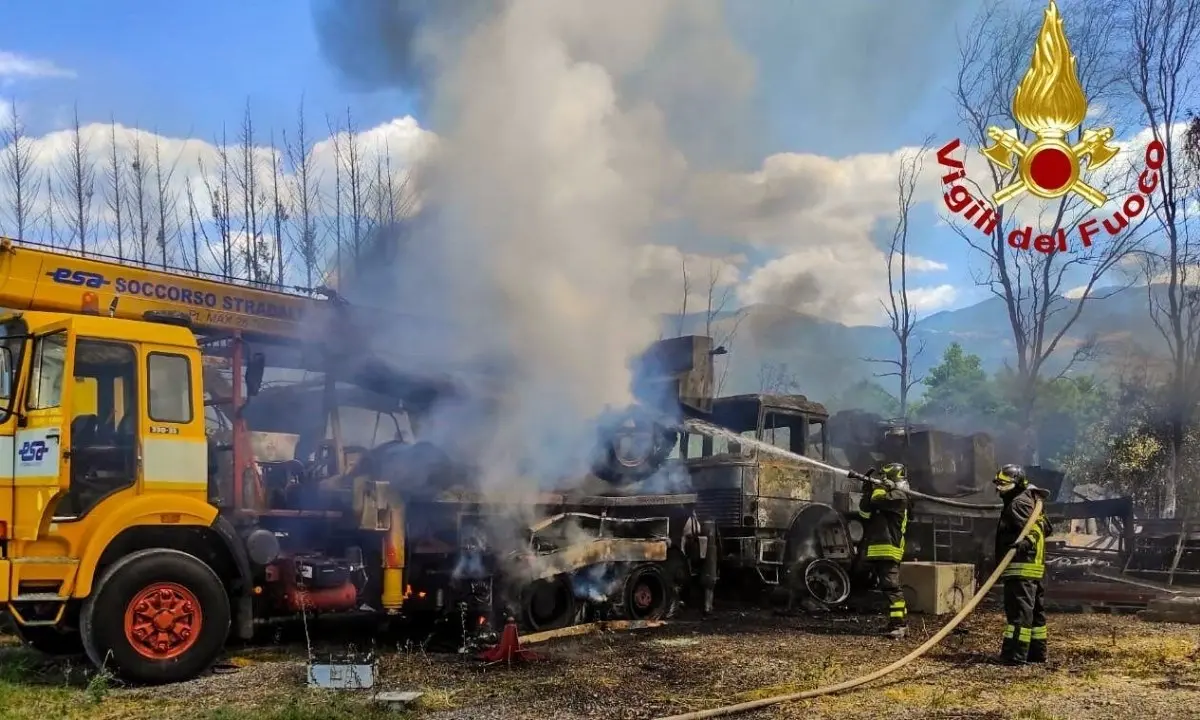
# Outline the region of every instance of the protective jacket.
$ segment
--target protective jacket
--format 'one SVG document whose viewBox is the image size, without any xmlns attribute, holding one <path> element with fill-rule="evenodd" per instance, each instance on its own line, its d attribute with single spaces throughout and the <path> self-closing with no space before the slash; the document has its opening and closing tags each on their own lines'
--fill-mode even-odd
<svg viewBox="0 0 1200 720">
<path fill-rule="evenodd" d="M 1045 498 L 1046 491 L 1028 484 L 1003 495 L 1004 506 L 1001 511 L 996 533 L 995 556 L 999 562 L 1017 538 L 1032 514 L 1037 497 Z M 1013 560 L 1002 574 L 1002 578 L 1017 578 L 1040 580 L 1044 575 L 1045 539 L 1053 530 L 1044 512 L 1032 530 L 1018 546 Z"/>
<path fill-rule="evenodd" d="M 868 482 L 863 484 L 859 508 L 859 515 L 864 521 L 864 531 L 863 542 L 866 546 L 865 558 L 869 560 L 889 560 L 900 562 L 904 554 L 905 538 L 909 509 L 909 502 L 907 496 L 899 490 L 887 488 Z"/>
</svg>

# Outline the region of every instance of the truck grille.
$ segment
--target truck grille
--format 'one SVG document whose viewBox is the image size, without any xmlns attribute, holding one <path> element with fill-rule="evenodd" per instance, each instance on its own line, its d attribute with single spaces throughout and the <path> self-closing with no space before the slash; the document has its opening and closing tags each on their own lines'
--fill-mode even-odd
<svg viewBox="0 0 1200 720">
<path fill-rule="evenodd" d="M 743 494 L 740 488 L 703 489 L 697 492 L 696 514 L 702 520 L 715 520 L 718 526 L 740 526 L 742 522 Z"/>
</svg>

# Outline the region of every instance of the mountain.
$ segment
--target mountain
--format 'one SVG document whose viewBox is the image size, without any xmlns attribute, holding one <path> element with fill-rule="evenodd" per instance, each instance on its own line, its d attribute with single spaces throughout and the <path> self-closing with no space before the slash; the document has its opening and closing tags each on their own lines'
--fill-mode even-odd
<svg viewBox="0 0 1200 720">
<path fill-rule="evenodd" d="M 752 392 L 779 386 L 780 377 L 795 379 L 798 392 L 825 403 L 856 382 L 871 377 L 894 394 L 898 387 L 895 377 L 874 377 L 894 371 L 891 365 L 867 362 L 864 358 L 895 358 L 896 341 L 889 327 L 844 325 L 772 305 L 751 305 L 736 313 L 723 313 L 714 318 L 712 333 L 719 341 L 736 325 L 720 394 Z M 1163 352 L 1163 339 L 1148 313 L 1147 287 L 1100 290 L 1079 309 L 1078 300 L 1063 300 L 1047 322 L 1048 338 L 1060 331 L 1064 323 L 1079 310 L 1079 317 L 1065 333 L 1054 356 L 1048 362 L 1044 372 L 1057 374 L 1078 348 L 1090 342 L 1096 350 L 1090 353 L 1091 360 L 1078 362 L 1071 372 L 1107 374 L 1134 356 L 1142 363 L 1146 354 Z M 916 374 L 922 375 L 939 362 L 946 349 L 956 341 L 969 353 L 980 355 L 983 366 L 990 374 L 1015 361 L 1016 354 L 1005 303 L 998 297 L 968 307 L 935 313 L 920 320 L 913 332 L 914 347 L 925 346 L 915 361 Z M 683 326 L 686 333 L 705 333 L 704 313 L 686 316 Z M 679 330 L 679 317 L 663 319 L 672 332 Z M 1152 291 L 1161 299 L 1163 288 L 1157 285 Z M 717 373 L 721 377 L 723 361 L 718 362 Z"/>
</svg>

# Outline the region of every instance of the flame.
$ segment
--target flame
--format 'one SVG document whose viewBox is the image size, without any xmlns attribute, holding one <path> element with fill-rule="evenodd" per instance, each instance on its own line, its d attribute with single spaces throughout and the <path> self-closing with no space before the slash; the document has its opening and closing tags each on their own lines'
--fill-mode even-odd
<svg viewBox="0 0 1200 720">
<path fill-rule="evenodd" d="M 1087 101 L 1076 73 L 1076 61 L 1063 30 L 1063 22 L 1055 3 L 1051 0 L 1035 45 L 1030 67 L 1017 88 L 1013 100 L 1013 113 L 1022 125 L 1039 135 L 1062 136 L 1079 126 L 1086 119 Z"/>
</svg>

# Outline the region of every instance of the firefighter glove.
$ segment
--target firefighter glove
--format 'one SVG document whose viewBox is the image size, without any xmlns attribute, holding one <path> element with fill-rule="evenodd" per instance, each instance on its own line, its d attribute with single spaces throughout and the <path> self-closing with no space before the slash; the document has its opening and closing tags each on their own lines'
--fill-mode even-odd
<svg viewBox="0 0 1200 720">
<path fill-rule="evenodd" d="M 1009 549 L 1020 551 L 1029 549 L 1032 545 L 1031 540 L 1027 537 L 1019 541 L 1014 542 L 1009 545 Z"/>
</svg>

